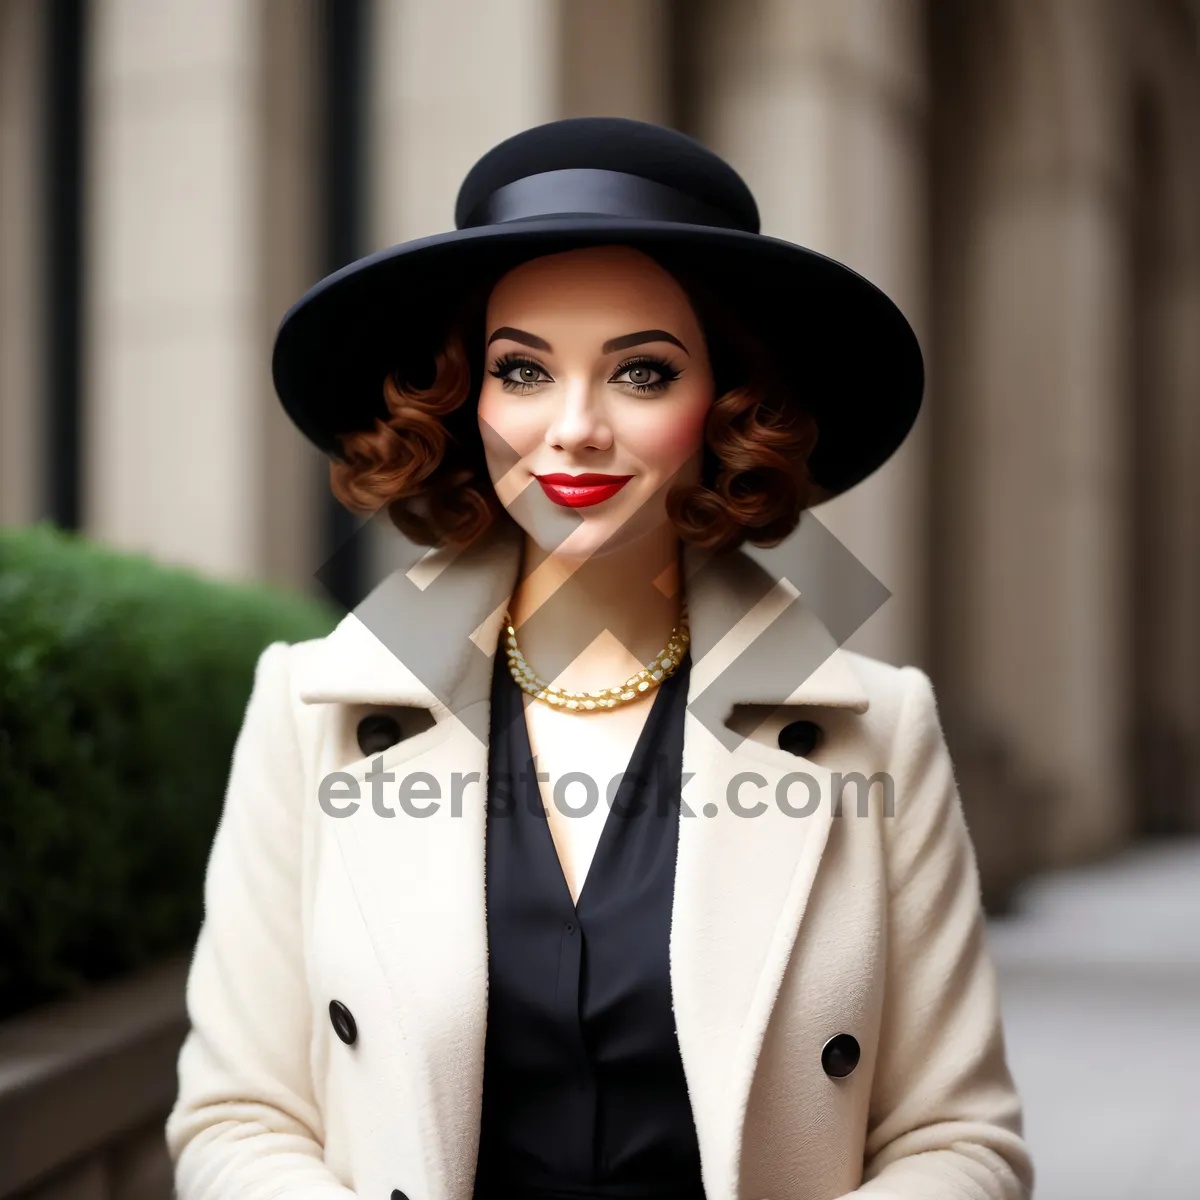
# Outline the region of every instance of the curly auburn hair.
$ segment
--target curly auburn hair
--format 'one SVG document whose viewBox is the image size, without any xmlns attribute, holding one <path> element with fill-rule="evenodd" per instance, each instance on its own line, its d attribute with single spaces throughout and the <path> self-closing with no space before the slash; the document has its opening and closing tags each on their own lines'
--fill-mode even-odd
<svg viewBox="0 0 1200 1200">
<path fill-rule="evenodd" d="M 484 310 L 495 279 L 475 287 L 452 321 L 436 354 L 432 381 L 424 387 L 391 371 L 382 383 L 388 415 L 370 430 L 351 432 L 338 438 L 345 461 L 331 460 L 331 488 L 338 501 L 354 512 L 374 512 L 385 505 L 393 525 L 419 545 L 466 545 L 482 534 L 503 511 L 490 480 L 475 411 L 483 377 Z M 667 512 L 682 539 L 709 550 L 731 549 L 746 541 L 763 547 L 777 544 L 795 529 L 814 496 L 807 464 L 818 437 L 816 422 L 787 389 L 765 345 L 698 278 L 670 269 L 690 299 L 706 338 L 717 394 L 706 419 L 700 484 L 677 485 L 667 496 Z"/>
</svg>

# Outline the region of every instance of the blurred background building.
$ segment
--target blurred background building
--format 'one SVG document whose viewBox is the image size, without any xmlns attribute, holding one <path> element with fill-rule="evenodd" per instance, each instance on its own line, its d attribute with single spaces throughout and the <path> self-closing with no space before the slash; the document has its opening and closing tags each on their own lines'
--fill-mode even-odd
<svg viewBox="0 0 1200 1200">
<path fill-rule="evenodd" d="M 315 573 L 355 526 L 328 498 L 325 466 L 284 418 L 270 388 L 269 353 L 278 317 L 313 281 L 360 254 L 449 226 L 457 184 L 478 155 L 506 135 L 561 115 L 623 115 L 670 125 L 699 137 L 738 167 L 759 198 L 765 230 L 843 259 L 893 295 L 921 334 L 931 385 L 916 435 L 874 479 L 814 512 L 894 593 L 850 646 L 933 674 L 989 886 L 1001 898 L 1011 881 L 1042 868 L 1098 858 L 1143 836 L 1200 831 L 1200 5 L 1184 0 L 0 0 L 0 519 L 11 524 L 49 517 L 103 540 L 217 574 L 316 590 Z"/>
<path fill-rule="evenodd" d="M 224 579 L 263 580 L 319 596 L 327 583 L 354 594 L 375 552 L 329 496 L 327 466 L 285 419 L 271 389 L 269 355 L 278 318 L 312 282 L 361 254 L 450 226 L 457 185 L 478 155 L 509 134 L 559 116 L 622 115 L 671 125 L 700 138 L 739 168 L 760 201 L 764 230 L 845 260 L 892 294 L 919 331 L 930 371 L 927 404 L 911 440 L 874 478 L 813 512 L 893 593 L 849 645 L 896 663 L 917 662 L 933 675 L 992 912 L 1021 895 L 1010 918 L 989 928 L 1042 1200 L 1186 1200 L 1200 1176 L 1200 1025 L 1200 629 L 1200 0 L 0 0 L 0 524 L 45 520 Z M 0 1029 L 0 1195 L 26 1200 L 166 1200 L 172 1189 L 161 1132 L 184 1021 L 182 961 Z"/>
</svg>

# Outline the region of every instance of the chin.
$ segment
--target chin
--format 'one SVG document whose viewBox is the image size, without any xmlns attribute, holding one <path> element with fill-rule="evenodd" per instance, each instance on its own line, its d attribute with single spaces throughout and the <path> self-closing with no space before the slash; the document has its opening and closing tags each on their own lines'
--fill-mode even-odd
<svg viewBox="0 0 1200 1200">
<path fill-rule="evenodd" d="M 584 561 L 593 558 L 601 558 L 625 548 L 659 527 L 666 519 L 664 514 L 656 520 L 648 520 L 649 514 L 637 513 L 582 516 L 578 510 L 539 505 L 536 512 L 510 510 L 509 514 L 529 539 L 545 553 L 561 559 Z"/>
<path fill-rule="evenodd" d="M 636 539 L 637 533 L 627 527 L 606 521 L 596 523 L 591 527 L 576 535 L 562 553 L 575 557 L 592 557 L 601 558 L 627 546 Z"/>
<path fill-rule="evenodd" d="M 575 534 L 565 552 L 572 556 L 600 558 L 624 550 L 645 539 L 660 539 L 666 531 L 674 532 L 666 513 L 642 510 L 619 517 L 615 515 L 607 519 L 585 522 L 586 531 Z"/>
<path fill-rule="evenodd" d="M 573 525 L 569 532 L 569 538 L 561 535 L 562 529 L 550 533 L 540 521 L 532 525 L 522 524 L 526 535 L 545 553 L 562 559 L 583 561 L 595 557 L 601 557 L 628 543 L 630 539 L 626 532 L 611 523 L 586 520 Z"/>
</svg>

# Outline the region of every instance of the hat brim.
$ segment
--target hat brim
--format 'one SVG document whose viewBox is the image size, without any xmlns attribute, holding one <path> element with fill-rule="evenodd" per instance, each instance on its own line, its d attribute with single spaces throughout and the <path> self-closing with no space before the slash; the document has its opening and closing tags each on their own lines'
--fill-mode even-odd
<svg viewBox="0 0 1200 1200">
<path fill-rule="evenodd" d="M 821 433 L 808 467 L 823 500 L 849 489 L 880 467 L 903 442 L 918 415 L 924 390 L 924 366 L 916 335 L 899 309 L 881 290 L 850 268 L 816 252 L 778 239 L 718 227 L 588 216 L 514 222 L 460 230 L 404 243 L 352 263 L 316 284 L 283 318 L 276 338 L 272 367 L 275 388 L 288 414 L 304 435 L 328 454 L 339 455 L 338 435 L 373 427 L 376 418 L 386 416 L 382 388 L 386 375 L 419 348 L 427 352 L 471 282 L 541 255 L 597 244 L 627 244 L 650 251 L 694 252 L 694 270 L 718 290 L 724 303 L 764 339 L 801 404 L 814 415 Z"/>
</svg>

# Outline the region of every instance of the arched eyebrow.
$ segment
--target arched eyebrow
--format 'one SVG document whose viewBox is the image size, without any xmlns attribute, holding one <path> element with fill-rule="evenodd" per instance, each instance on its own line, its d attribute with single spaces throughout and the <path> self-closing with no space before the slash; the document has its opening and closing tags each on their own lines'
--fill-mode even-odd
<svg viewBox="0 0 1200 1200">
<path fill-rule="evenodd" d="M 500 339 L 506 338 L 536 349 L 552 352 L 552 348 L 548 342 L 534 334 L 512 327 L 498 327 L 490 336 L 487 343 L 488 346 Z"/>
<path fill-rule="evenodd" d="M 651 342 L 664 341 L 675 345 L 690 356 L 685 345 L 677 338 L 665 330 L 653 329 L 632 333 L 608 340 L 602 345 L 602 353 L 607 354 Z M 536 349 L 552 352 L 552 347 L 547 341 L 529 332 L 513 327 L 504 326 L 496 329 L 488 339 L 487 346 L 501 339 L 509 339 Z"/>
<path fill-rule="evenodd" d="M 688 354 L 687 349 L 680 340 L 668 332 L 660 329 L 652 329 L 629 334 L 606 341 L 603 345 L 602 352 L 606 354 L 650 342 L 664 341 L 675 345 Z"/>
</svg>

